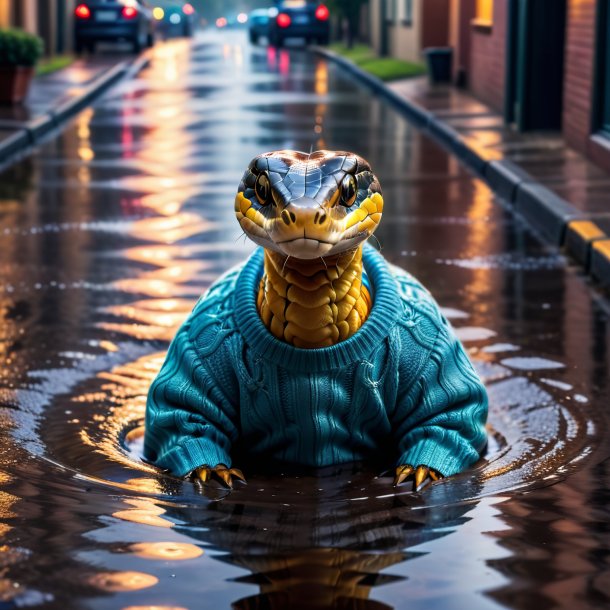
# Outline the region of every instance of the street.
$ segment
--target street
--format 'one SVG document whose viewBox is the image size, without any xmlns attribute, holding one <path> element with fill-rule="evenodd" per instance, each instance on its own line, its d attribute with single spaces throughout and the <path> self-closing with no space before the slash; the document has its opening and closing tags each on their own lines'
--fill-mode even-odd
<svg viewBox="0 0 610 610">
<path fill-rule="evenodd" d="M 560 252 L 546 245 L 475 176 L 387 104 L 326 60 L 297 47 L 278 49 L 249 45 L 243 32 L 207 32 L 193 41 L 173 40 L 154 47 L 151 65 L 131 80 L 123 80 L 59 134 L 0 175 L 0 526 L 3 538 L 0 608 L 232 608 L 477 608 L 595 608 L 610 604 L 608 505 L 610 443 L 607 436 L 610 304 Z M 141 462 L 139 432 L 148 388 L 178 327 L 213 280 L 254 251 L 235 219 L 233 200 L 248 161 L 262 152 L 285 148 L 347 150 L 366 157 L 380 181 L 386 206 L 374 243 L 391 262 L 408 270 L 430 290 L 457 331 L 490 391 L 489 452 L 472 470 L 415 494 L 374 473 L 323 472 L 317 477 L 268 477 L 241 463 L 250 485 L 231 494 L 219 489 L 203 495 L 191 483 L 178 481 Z"/>
</svg>

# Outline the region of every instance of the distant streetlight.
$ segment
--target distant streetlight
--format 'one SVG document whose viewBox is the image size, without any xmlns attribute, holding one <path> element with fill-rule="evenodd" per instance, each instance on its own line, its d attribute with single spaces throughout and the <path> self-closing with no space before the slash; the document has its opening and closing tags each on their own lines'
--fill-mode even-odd
<svg viewBox="0 0 610 610">
<path fill-rule="evenodd" d="M 245 13 L 240 13 L 237 17 L 237 21 L 241 24 L 243 24 L 247 22 L 248 20 L 248 15 Z"/>
</svg>

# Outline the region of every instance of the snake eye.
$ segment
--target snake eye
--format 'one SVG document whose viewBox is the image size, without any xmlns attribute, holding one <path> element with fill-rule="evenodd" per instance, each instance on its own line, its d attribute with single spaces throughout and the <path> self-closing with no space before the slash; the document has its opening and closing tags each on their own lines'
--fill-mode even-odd
<svg viewBox="0 0 610 610">
<path fill-rule="evenodd" d="M 271 200 L 271 186 L 270 181 L 266 173 L 261 173 L 257 178 L 255 185 L 255 193 L 258 200 L 261 205 L 267 205 Z"/>
<path fill-rule="evenodd" d="M 352 206 L 356 199 L 357 195 L 357 185 L 354 176 L 350 175 L 346 175 L 343 179 L 341 186 L 341 204 L 347 207 Z"/>
</svg>

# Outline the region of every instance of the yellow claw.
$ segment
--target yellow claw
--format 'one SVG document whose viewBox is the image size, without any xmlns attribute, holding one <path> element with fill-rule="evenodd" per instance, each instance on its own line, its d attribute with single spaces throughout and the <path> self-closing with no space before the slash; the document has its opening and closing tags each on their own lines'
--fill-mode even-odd
<svg viewBox="0 0 610 610">
<path fill-rule="evenodd" d="M 246 479 L 241 470 L 233 468 L 229 471 L 232 476 L 233 476 L 246 483 Z"/>
<path fill-rule="evenodd" d="M 195 480 L 199 480 L 204 484 L 208 483 L 213 475 L 223 483 L 228 489 L 233 489 L 233 477 L 246 483 L 246 480 L 241 470 L 233 468 L 231 469 L 227 468 L 224 464 L 220 464 L 213 468 L 206 466 L 201 467 L 194 471 L 192 476 Z"/>
<path fill-rule="evenodd" d="M 417 467 L 415 474 L 415 481 L 414 488 L 417 490 L 424 481 L 428 478 L 429 474 L 429 467 L 422 465 Z"/>
<path fill-rule="evenodd" d="M 193 477 L 200 480 L 203 483 L 207 483 L 209 480 L 211 474 L 210 469 L 210 468 L 206 466 L 198 469 L 193 473 Z"/>
<path fill-rule="evenodd" d="M 401 465 L 396 468 L 396 472 L 394 481 L 393 485 L 396 486 L 400 485 L 403 482 L 410 476 L 414 473 L 414 469 L 411 465 Z"/>
<path fill-rule="evenodd" d="M 443 475 L 442 475 L 438 472 L 432 469 L 429 471 L 430 477 L 433 481 L 437 481 L 443 478 Z"/>
<path fill-rule="evenodd" d="M 215 469 L 216 475 L 222 480 L 225 485 L 231 489 L 233 488 L 233 484 L 230 471 L 226 468 L 219 468 Z"/>
<path fill-rule="evenodd" d="M 398 486 L 412 476 L 414 480 L 413 490 L 416 491 L 429 479 L 433 482 L 437 481 L 443 478 L 442 474 L 432 469 L 425 465 L 418 465 L 415 469 L 412 465 L 400 465 L 396 468 L 393 486 Z"/>
</svg>

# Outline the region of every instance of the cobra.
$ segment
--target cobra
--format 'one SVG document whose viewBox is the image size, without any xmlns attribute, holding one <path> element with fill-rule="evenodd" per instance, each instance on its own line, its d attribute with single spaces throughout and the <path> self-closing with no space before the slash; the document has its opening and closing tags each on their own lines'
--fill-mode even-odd
<svg viewBox="0 0 610 610">
<path fill-rule="evenodd" d="M 309 154 L 297 151 L 283 150 L 262 154 L 253 159 L 241 180 L 235 202 L 235 213 L 243 231 L 250 239 L 264 248 L 264 273 L 259 286 L 257 305 L 260 316 L 268 330 L 277 338 L 299 348 L 314 349 L 332 346 L 353 336 L 366 321 L 374 299 L 370 291 L 362 263 L 362 247 L 380 224 L 384 204 L 380 184 L 366 160 L 353 153 L 322 150 Z M 416 488 L 428 479 L 437 480 L 442 476 L 424 464 L 416 465 L 403 464 L 396 468 L 394 485 L 413 477 Z M 241 471 L 220 465 L 215 467 L 204 466 L 194 473 L 204 483 L 214 475 L 228 485 L 232 485 L 232 477 L 243 479 Z"/>
<path fill-rule="evenodd" d="M 257 305 L 264 323 L 276 337 L 301 348 L 318 348 L 331 346 L 352 336 L 365 321 L 371 308 L 371 297 L 363 277 L 361 246 L 377 229 L 383 210 L 383 200 L 379 183 L 366 161 L 357 155 L 339 152 L 318 151 L 310 155 L 300 152 L 280 151 L 259 156 L 252 161 L 241 182 L 235 202 L 235 213 L 245 234 L 265 249 L 265 273 L 260 285 Z"/>
</svg>

